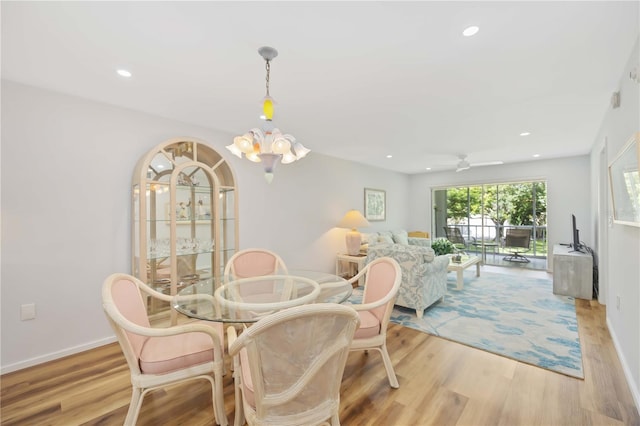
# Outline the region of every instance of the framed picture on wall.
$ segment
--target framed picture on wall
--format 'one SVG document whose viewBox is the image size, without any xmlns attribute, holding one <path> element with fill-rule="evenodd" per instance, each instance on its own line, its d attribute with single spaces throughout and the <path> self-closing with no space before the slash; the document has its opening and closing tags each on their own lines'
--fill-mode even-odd
<svg viewBox="0 0 640 426">
<path fill-rule="evenodd" d="M 364 208 L 365 218 L 370 221 L 382 221 L 386 220 L 386 192 L 383 190 L 364 188 Z"/>
<path fill-rule="evenodd" d="M 630 139 L 622 148 L 609 166 L 609 176 L 613 208 L 613 219 L 615 223 L 640 227 L 640 175 L 639 171 L 640 155 L 640 133 L 636 133 Z"/>
</svg>

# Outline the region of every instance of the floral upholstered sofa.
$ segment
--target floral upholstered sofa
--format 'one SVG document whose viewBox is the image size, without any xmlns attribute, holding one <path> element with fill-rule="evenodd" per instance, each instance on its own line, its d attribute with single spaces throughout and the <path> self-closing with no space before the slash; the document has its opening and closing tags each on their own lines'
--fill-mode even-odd
<svg viewBox="0 0 640 426">
<path fill-rule="evenodd" d="M 402 273 L 402 281 L 395 304 L 401 306 L 416 310 L 416 314 L 418 318 L 422 317 L 425 309 L 440 299 L 444 299 L 447 289 L 447 267 L 449 263 L 449 256 L 435 256 L 433 249 L 414 245 L 378 243 L 368 247 L 366 264 L 380 257 L 391 257 L 399 263 Z"/>
<path fill-rule="evenodd" d="M 430 247 L 432 239 L 420 237 L 410 237 L 408 232 L 405 230 L 398 230 L 394 231 L 383 231 L 368 233 L 361 233 L 362 239 L 361 252 L 365 253 L 369 245 L 375 245 L 383 243 L 388 244 L 394 244 L 412 245 L 426 247 Z"/>
</svg>

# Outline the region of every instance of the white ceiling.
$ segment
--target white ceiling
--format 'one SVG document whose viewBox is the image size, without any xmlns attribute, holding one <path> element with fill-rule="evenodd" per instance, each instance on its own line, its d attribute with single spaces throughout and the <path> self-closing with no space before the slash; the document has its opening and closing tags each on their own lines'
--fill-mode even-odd
<svg viewBox="0 0 640 426">
<path fill-rule="evenodd" d="M 265 91 L 265 66 L 256 49 L 264 45 L 276 47 L 280 55 L 271 64 L 271 94 L 277 101 L 274 123 L 284 132 L 292 134 L 312 151 L 406 173 L 455 168 L 458 154 L 467 154 L 470 163 L 530 161 L 538 153 L 541 159 L 588 154 L 639 33 L 639 3 L 603 1 L 535 2 L 116 2 L 2 2 L 2 78 L 239 134 L 259 125 L 260 102 Z M 462 37 L 462 30 L 471 24 L 481 27 L 476 37 Z M 129 80 L 116 76 L 116 68 L 126 68 L 134 74 Z M 528 130 L 531 136 L 518 136 Z"/>
</svg>

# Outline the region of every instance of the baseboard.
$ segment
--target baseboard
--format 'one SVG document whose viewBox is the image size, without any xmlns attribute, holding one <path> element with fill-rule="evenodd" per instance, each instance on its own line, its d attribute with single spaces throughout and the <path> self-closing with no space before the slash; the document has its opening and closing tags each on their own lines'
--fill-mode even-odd
<svg viewBox="0 0 640 426">
<path fill-rule="evenodd" d="M 0 374 L 4 374 L 9 373 L 40 364 L 60 358 L 78 353 L 108 344 L 112 343 L 117 341 L 114 335 L 112 337 L 101 339 L 81 345 L 73 347 L 60 351 L 33 358 L 16 363 L 0 367 Z"/>
<path fill-rule="evenodd" d="M 640 411 L 640 394 L 639 390 L 638 385 L 634 380 L 632 375 L 628 367 L 627 359 L 625 358 L 620 346 L 619 341 L 611 325 L 608 316 L 606 319 L 606 323 L 619 359 L 622 366 L 625 377 L 630 391 L 634 400 L 637 410 Z"/>
</svg>

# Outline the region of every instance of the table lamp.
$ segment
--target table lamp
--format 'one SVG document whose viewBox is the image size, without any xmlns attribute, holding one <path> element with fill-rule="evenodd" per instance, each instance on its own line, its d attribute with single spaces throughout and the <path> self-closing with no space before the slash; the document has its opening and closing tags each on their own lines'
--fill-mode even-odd
<svg viewBox="0 0 640 426">
<path fill-rule="evenodd" d="M 346 240 L 347 254 L 351 255 L 355 255 L 359 254 L 361 242 L 361 235 L 357 230 L 357 228 L 370 226 L 369 222 L 364 217 L 358 210 L 351 210 L 347 212 L 338 225 L 338 227 L 351 229 L 346 234 Z"/>
</svg>

